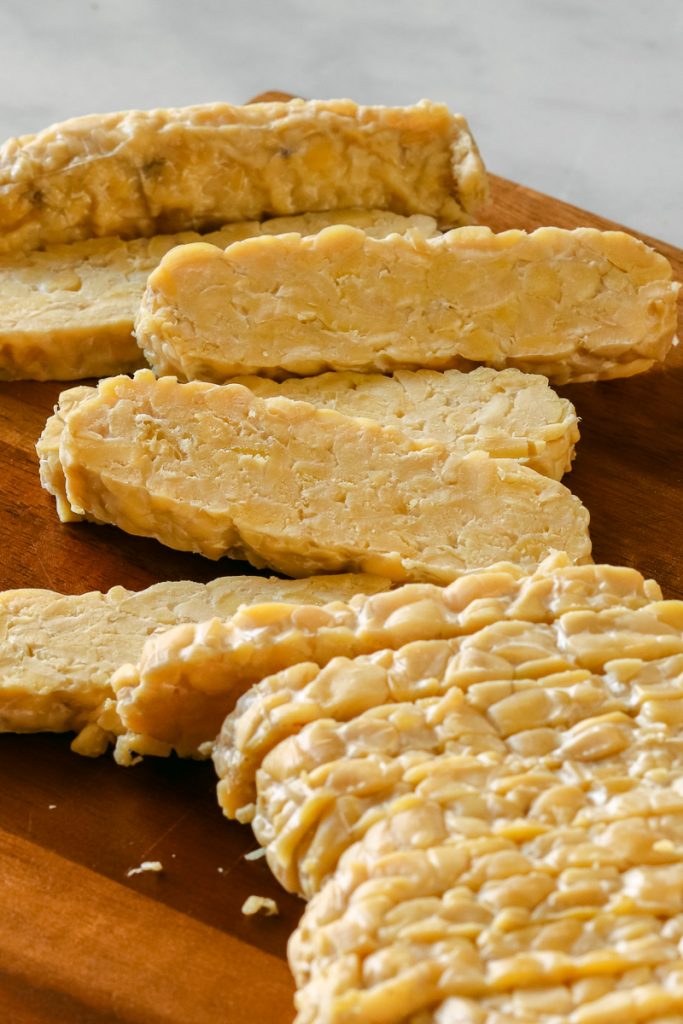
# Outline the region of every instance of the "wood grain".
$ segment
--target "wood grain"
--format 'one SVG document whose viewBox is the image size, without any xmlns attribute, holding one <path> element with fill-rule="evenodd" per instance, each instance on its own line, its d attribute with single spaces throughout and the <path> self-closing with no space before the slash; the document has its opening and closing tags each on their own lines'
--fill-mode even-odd
<svg viewBox="0 0 683 1024">
<path fill-rule="evenodd" d="M 300 901 L 279 891 L 262 861 L 246 862 L 243 854 L 256 846 L 249 831 L 222 819 L 216 806 L 210 765 L 151 759 L 132 769 L 118 769 L 108 757 L 91 762 L 70 753 L 67 738 L 56 736 L 0 736 L 0 879 L 0 1020 L 16 1024 L 201 1024 L 205 1021 L 282 1024 L 292 1020 L 292 986 L 284 958 L 287 937 L 301 911 Z M 580 412 L 582 436 L 574 469 L 566 481 L 591 510 L 595 558 L 634 566 L 658 579 L 669 597 L 683 597 L 683 456 L 683 370 L 678 356 L 666 370 L 626 380 L 562 388 Z M 0 467 L 0 587 L 49 587 L 71 593 L 122 584 L 136 589 L 163 579 L 207 580 L 225 573 L 251 571 L 240 563 L 211 563 L 105 527 L 58 524 L 50 498 L 39 487 L 34 444 L 64 384 L 18 383 L 0 385 Z M 496 230 L 543 225 L 615 227 L 610 222 L 495 176 L 488 221 Z M 251 893 L 276 897 L 282 913 L 277 919 L 245 919 L 239 908 Z M 158 859 L 164 864 L 164 874 L 127 877 L 127 870 L 146 859 Z M 683 277 L 683 252 L 646 238 L 669 258 L 679 280 Z"/>
</svg>

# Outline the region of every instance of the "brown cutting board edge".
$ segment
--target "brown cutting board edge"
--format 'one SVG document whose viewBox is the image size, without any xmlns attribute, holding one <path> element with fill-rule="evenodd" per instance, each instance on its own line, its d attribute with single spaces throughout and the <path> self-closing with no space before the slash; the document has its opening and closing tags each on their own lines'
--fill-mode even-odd
<svg viewBox="0 0 683 1024">
<path fill-rule="evenodd" d="M 210 765 L 151 758 L 133 769 L 119 769 L 108 757 L 91 762 L 70 753 L 67 738 L 58 736 L 0 736 L 0 1020 L 20 1024 L 241 1024 L 291 1022 L 293 988 L 284 958 L 287 936 L 295 926 L 302 904 L 278 889 L 263 861 L 246 862 L 243 854 L 256 846 L 249 830 L 223 820 L 216 806 Z M 580 412 L 582 436 L 574 469 L 566 481 L 591 510 L 595 558 L 634 566 L 658 579 L 669 597 L 683 597 L 683 369 L 672 364 L 668 369 L 625 380 L 562 388 Z M 76 592 L 122 584 L 136 589 L 165 578 L 207 579 L 244 568 L 230 563 L 212 563 L 106 527 L 58 524 L 50 498 L 40 489 L 33 445 L 64 384 L 18 383 L 0 385 L 0 503 L 1 587 L 34 586 Z M 487 221 L 493 228 L 591 225 L 604 228 L 618 225 L 500 178 L 492 177 L 492 204 Z M 246 919 L 239 910 L 249 894 L 272 896 L 281 907 L 278 918 Z M 683 252 L 646 238 L 672 261 L 677 279 L 683 278 Z M 144 860 L 161 860 L 164 873 L 127 876 L 127 871 Z"/>
</svg>

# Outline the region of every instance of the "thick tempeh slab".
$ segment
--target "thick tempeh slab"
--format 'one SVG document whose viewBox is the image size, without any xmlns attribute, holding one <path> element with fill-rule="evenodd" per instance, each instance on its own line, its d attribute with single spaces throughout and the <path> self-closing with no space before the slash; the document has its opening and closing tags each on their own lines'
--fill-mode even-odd
<svg viewBox="0 0 683 1024">
<path fill-rule="evenodd" d="M 56 124 L 39 133 L 9 140 L 0 148 L 0 252 L 113 235 L 125 238 L 214 228 L 226 222 L 354 207 L 433 215 L 444 227 L 471 222 L 487 197 L 486 174 L 464 118 L 451 114 L 445 106 L 425 101 L 407 108 L 361 107 L 348 100 L 312 101 L 294 100 L 288 103 L 262 103 L 244 106 L 222 104 L 92 115 Z"/>
<path fill-rule="evenodd" d="M 548 626 L 563 620 L 562 645 L 567 661 L 590 659 L 590 671 L 600 669 L 608 659 L 625 653 L 628 647 L 642 658 L 644 644 L 656 645 L 652 636 L 642 636 L 642 623 L 627 637 L 624 617 L 618 647 L 598 638 L 592 648 L 586 619 L 571 636 L 566 630 L 568 613 L 583 609 L 597 614 L 612 609 L 634 611 L 661 599 L 660 587 L 631 569 L 611 566 L 568 566 L 565 558 L 555 556 L 545 562 L 533 576 L 518 579 L 500 572 L 474 574 L 453 583 L 440 594 L 425 586 L 405 587 L 389 599 L 363 602 L 363 614 L 372 613 L 374 649 L 387 648 L 376 655 L 357 656 L 361 647 L 370 650 L 367 625 L 349 618 L 345 657 L 332 659 L 322 670 L 312 658 L 268 677 L 245 692 L 225 721 L 212 755 L 220 779 L 217 796 L 227 816 L 244 819 L 255 798 L 254 778 L 259 764 L 275 746 L 313 720 L 327 718 L 345 722 L 374 706 L 440 694 L 447 688 L 496 681 L 504 688 L 513 686 L 519 664 L 534 675 L 563 667 L 554 636 L 545 632 Z M 658 628 L 661 639 L 668 630 L 664 624 Z M 524 622 L 534 624 L 525 636 Z M 660 638 L 659 655 L 666 653 Z M 191 658 L 190 647 L 183 650 Z"/>
<path fill-rule="evenodd" d="M 156 372 L 220 382 L 233 375 L 258 373 L 279 378 L 290 373 L 308 376 L 327 370 L 387 371 L 397 368 L 444 369 L 482 363 L 499 369 L 508 366 L 545 374 L 558 383 L 626 376 L 646 370 L 666 356 L 675 335 L 677 290 L 668 260 L 629 235 L 586 228 L 569 231 L 553 228 L 495 234 L 487 228 L 465 228 L 431 239 L 396 237 L 370 239 L 352 228 L 334 227 L 308 239 L 294 235 L 245 240 L 223 252 L 201 243 L 170 252 L 151 276 L 136 323 L 138 341 Z"/>
<path fill-rule="evenodd" d="M 244 377 L 235 379 L 263 398 L 278 395 L 337 410 L 348 415 L 367 417 L 398 428 L 416 439 L 434 438 L 454 451 L 484 450 L 494 457 L 512 458 L 547 476 L 558 479 L 571 468 L 574 446 L 579 439 L 576 413 L 571 403 L 555 394 L 543 377 L 511 369 L 498 371 L 482 367 L 467 373 L 457 371 L 397 371 L 393 376 L 339 372 L 304 378 L 290 378 L 279 383 L 260 377 Z"/>
<path fill-rule="evenodd" d="M 422 216 L 404 217 L 383 211 L 340 211 L 235 223 L 204 237 L 193 232 L 127 241 L 111 237 L 51 247 L 44 251 L 9 253 L 0 256 L 0 379 L 75 379 L 134 371 L 145 362 L 132 334 L 134 320 L 148 277 L 166 252 L 177 245 L 203 241 L 222 247 L 247 237 L 284 232 L 314 233 L 332 224 L 350 224 L 379 237 L 390 233 L 417 230 L 434 235 L 436 227 L 434 219 Z"/>
<path fill-rule="evenodd" d="M 334 696 L 325 691 L 325 675 L 321 676 L 320 689 L 307 690 L 307 685 L 318 673 L 309 663 L 323 665 L 339 655 L 353 657 L 428 639 L 452 638 L 470 634 L 502 618 L 544 623 L 573 608 L 637 607 L 661 596 L 657 586 L 631 570 L 586 566 L 571 566 L 566 555 L 553 555 L 529 577 L 517 566 L 503 565 L 465 575 L 444 589 L 430 585 L 408 585 L 385 595 L 319 607 L 294 606 L 274 608 L 266 605 L 244 609 L 227 622 L 214 621 L 172 629 L 148 641 L 136 665 L 124 666 L 114 679 L 118 711 L 129 735 L 118 747 L 122 758 L 125 745 L 144 753 L 146 740 L 151 740 L 155 751 L 161 741 L 185 754 L 195 754 L 199 745 L 216 737 L 226 716 L 251 683 L 264 681 L 241 700 L 234 715 L 227 719 L 216 752 L 218 773 L 225 781 L 220 790 L 221 803 L 231 815 L 253 798 L 254 767 L 272 743 L 306 720 L 307 713 Z M 357 691 L 349 686 L 349 705 L 339 693 L 334 715 L 342 718 L 363 710 L 368 704 L 358 706 Z M 287 711 L 278 727 L 269 713 L 281 702 Z M 291 666 L 298 666 L 290 676 L 265 681 L 265 677 Z M 362 699 L 373 702 L 377 690 L 371 687 Z M 392 691 L 382 685 L 381 691 L 389 701 Z"/>
<path fill-rule="evenodd" d="M 371 594 L 389 588 L 389 582 L 379 577 L 348 574 L 290 581 L 256 576 L 239 576 L 217 579 L 206 585 L 186 581 L 160 583 L 136 593 L 117 586 L 106 593 L 94 592 L 69 596 L 46 590 L 11 590 L 0 593 L 0 732 L 81 731 L 74 747 L 81 753 L 100 754 L 112 734 L 122 731 L 112 704 L 111 676 L 122 664 L 138 658 L 146 641 L 157 632 L 185 622 L 198 622 L 213 616 L 229 617 L 243 604 L 266 601 L 326 603 L 332 600 L 347 600 L 357 593 Z"/>
<path fill-rule="evenodd" d="M 589 560 L 588 512 L 565 487 L 509 460 L 492 459 L 478 451 L 460 458 L 433 440 L 420 444 L 394 429 L 279 397 L 260 399 L 240 385 L 178 384 L 173 377 L 156 380 L 150 371 L 139 371 L 134 378 L 120 377 L 102 381 L 92 398 L 77 402 L 64 416 L 58 456 L 65 476 L 66 499 L 74 512 L 158 540 L 180 550 L 193 550 L 213 558 L 230 555 L 298 577 L 318 571 L 369 571 L 400 581 L 423 579 L 446 583 L 465 571 L 505 559 L 530 568 L 553 550 L 566 550 L 574 562 Z"/>
</svg>

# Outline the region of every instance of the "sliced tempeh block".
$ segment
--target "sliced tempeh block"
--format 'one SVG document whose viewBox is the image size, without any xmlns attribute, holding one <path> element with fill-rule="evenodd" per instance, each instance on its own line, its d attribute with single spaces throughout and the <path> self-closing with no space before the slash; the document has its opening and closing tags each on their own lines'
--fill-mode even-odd
<svg viewBox="0 0 683 1024">
<path fill-rule="evenodd" d="M 435 441 L 415 442 L 396 429 L 280 397 L 261 399 L 239 385 L 178 384 L 174 378 L 155 379 L 151 371 L 140 371 L 134 376 L 102 380 L 92 398 L 76 402 L 64 416 L 58 455 L 64 474 L 66 500 L 76 514 L 117 525 L 133 534 L 153 537 L 174 548 L 199 552 L 208 557 L 245 557 L 258 567 L 268 566 L 294 577 L 318 572 L 365 571 L 395 579 L 447 582 L 465 571 L 506 559 L 532 568 L 553 550 L 566 550 L 574 562 L 589 561 L 588 512 L 564 486 L 510 460 L 494 459 L 479 451 L 460 457 Z M 57 487 L 56 473 L 43 474 L 48 487 Z"/>
<path fill-rule="evenodd" d="M 349 644 L 349 656 L 330 660 L 324 668 L 305 660 L 262 680 L 243 695 L 225 721 L 212 753 L 217 772 L 219 801 L 228 817 L 244 818 L 255 797 L 254 780 L 257 769 L 270 750 L 310 722 L 321 718 L 348 721 L 371 707 L 440 694 L 451 687 L 488 689 L 502 696 L 513 690 L 520 672 L 536 676 L 554 672 L 569 672 L 578 664 L 580 675 L 603 670 L 607 660 L 636 653 L 640 659 L 649 646 L 656 657 L 679 656 L 663 647 L 665 635 L 675 646 L 678 637 L 668 624 L 646 615 L 644 621 L 630 621 L 626 613 L 645 608 L 661 597 L 658 586 L 632 570 L 610 566 L 567 567 L 557 560 L 551 560 L 532 576 L 512 584 L 505 597 L 502 586 L 496 597 L 486 590 L 496 581 L 496 574 L 469 577 L 466 583 L 473 600 L 463 607 L 456 594 L 465 580 L 450 585 L 433 605 L 432 628 L 419 633 L 416 627 L 421 614 L 428 611 L 428 597 L 409 599 L 408 588 L 403 588 L 402 616 L 392 613 L 409 642 L 397 642 L 397 633 L 386 625 L 386 650 L 367 656 L 353 656 L 354 648 Z M 572 620 L 567 615 L 580 609 L 600 615 L 604 626 L 610 610 L 615 610 L 609 622 L 620 627 L 618 644 L 600 639 L 591 648 L 585 615 L 580 624 L 582 632 L 569 635 L 566 631 Z M 437 610 L 452 603 L 457 614 L 445 616 Z M 378 609 L 390 603 L 373 600 L 365 607 Z M 620 675 L 613 684 L 614 693 L 624 690 Z M 656 623 L 657 639 L 647 631 Z M 431 640 L 450 635 L 454 640 Z M 678 661 L 683 672 L 683 654 Z"/>
<path fill-rule="evenodd" d="M 217 579 L 206 585 L 187 581 L 160 583 L 135 593 L 118 586 L 105 593 L 93 592 L 71 597 L 46 590 L 25 589 L 0 592 L 0 732 L 80 731 L 75 747 L 80 753 L 101 754 L 112 733 L 122 731 L 112 703 L 111 676 L 120 665 L 137 658 L 151 635 L 183 622 L 198 622 L 216 615 L 227 617 L 244 604 L 263 601 L 278 602 L 304 601 L 313 604 L 348 599 L 358 593 L 371 594 L 389 588 L 389 582 L 381 577 L 348 574 L 291 581 L 255 576 L 238 576 Z"/>
<path fill-rule="evenodd" d="M 427 101 L 406 108 L 362 107 L 348 100 L 296 101 L 236 106 L 220 103 L 180 108 L 134 111 L 79 117 L 50 127 L 41 132 L 9 140 L 0 149 L 0 251 L 40 248 L 46 245 L 114 235 L 127 238 L 188 230 L 209 230 L 226 222 L 355 207 L 434 216 L 444 227 L 471 222 L 487 198 L 486 174 L 463 116 L 451 114 L 445 106 Z"/>
<path fill-rule="evenodd" d="M 578 422 L 573 405 L 552 391 L 544 377 L 510 369 L 498 371 L 482 367 L 467 373 L 457 371 L 398 371 L 391 376 L 347 372 L 329 373 L 307 378 L 290 378 L 279 383 L 256 376 L 236 378 L 235 383 L 241 383 L 261 397 L 282 396 L 337 410 L 347 415 L 368 417 L 386 425 L 393 425 L 416 439 L 433 438 L 455 451 L 485 450 L 493 457 L 512 458 L 549 477 L 559 479 L 570 469 L 575 445 L 579 439 Z"/>
<path fill-rule="evenodd" d="M 257 833 L 279 878 L 312 897 L 288 949 L 297 986 L 298 1024 L 342 1024 L 369 1020 L 390 1024 L 493 1024 L 561 1021 L 596 1024 L 609 1015 L 624 1021 L 667 1020 L 683 1005 L 680 947 L 683 936 L 683 602 L 656 602 L 639 608 L 580 609 L 563 613 L 553 625 L 498 621 L 461 642 L 455 661 L 471 643 L 498 657 L 486 675 L 442 657 L 427 657 L 449 644 L 425 641 L 420 659 L 391 654 L 404 696 L 396 703 L 372 706 L 343 724 L 328 718 L 313 720 L 270 752 L 258 776 Z M 344 674 L 359 695 L 363 672 L 350 676 L 353 663 L 339 659 L 336 692 L 341 693 Z M 557 630 L 555 658 L 565 665 L 549 666 L 544 633 Z M 441 687 L 439 697 L 419 697 L 424 682 Z"/>
<path fill-rule="evenodd" d="M 431 239 L 392 236 L 374 240 L 352 227 L 331 227 L 311 238 L 290 235 L 244 240 L 224 250 L 198 243 L 169 253 L 150 278 L 136 322 L 136 334 L 148 360 L 158 373 L 173 373 L 183 378 L 222 381 L 234 375 L 258 373 L 276 378 L 292 374 L 308 376 L 327 370 L 387 371 L 399 368 L 466 368 L 478 363 L 542 373 L 559 383 L 625 376 L 643 371 L 665 358 L 675 337 L 677 288 L 667 259 L 625 233 L 582 229 L 541 228 L 530 234 L 515 230 L 495 234 L 487 228 L 465 228 Z"/>
<path fill-rule="evenodd" d="M 401 699 L 400 682 L 387 688 L 385 670 L 377 670 L 377 688 L 369 685 L 366 694 L 349 684 L 347 704 L 342 693 L 327 693 L 325 672 L 320 677 L 320 687 L 306 688 L 318 674 L 318 667 L 341 655 L 352 657 L 430 639 L 453 638 L 472 633 L 500 619 L 552 622 L 559 614 L 582 607 L 597 610 L 616 606 L 636 609 L 661 596 L 658 586 L 631 570 L 608 567 L 571 567 L 565 554 L 551 557 L 530 577 L 514 566 L 500 566 L 466 575 L 444 589 L 429 585 L 407 585 L 387 594 L 319 608 L 256 606 L 241 611 L 227 622 L 214 621 L 169 630 L 147 642 L 136 665 L 124 665 L 113 680 L 119 714 L 129 734 L 119 742 L 119 757 L 125 760 L 127 746 L 143 754 L 147 738 L 158 748 L 160 740 L 185 755 L 195 754 L 202 743 L 213 740 L 241 694 L 255 681 L 265 680 L 241 700 L 234 715 L 227 719 L 216 752 L 217 773 L 225 780 L 220 799 L 231 815 L 253 798 L 253 779 L 257 764 L 272 745 L 300 726 L 324 704 L 328 715 L 344 719 L 381 700 Z M 268 681 L 264 678 L 289 666 L 298 666 L 291 674 Z M 282 721 L 277 725 L 279 703 L 283 706 Z M 425 685 L 424 695 L 440 692 Z"/>
<path fill-rule="evenodd" d="M 672 724 L 664 709 L 657 715 L 656 690 L 636 691 L 600 666 L 592 673 L 585 665 L 580 644 L 567 643 L 561 617 L 555 625 L 499 622 L 462 641 L 423 641 L 419 671 L 404 670 L 405 701 L 392 704 L 376 704 L 344 724 L 323 716 L 280 742 L 264 759 L 256 775 L 258 797 L 252 824 L 258 842 L 267 847 L 269 864 L 283 886 L 310 898 L 333 872 L 340 855 L 382 815 L 382 807 L 411 792 L 433 799 L 440 784 L 457 784 L 459 775 L 448 758 L 464 755 L 479 763 L 481 790 L 492 795 L 479 814 L 493 830 L 501 817 L 524 818 L 531 799 L 527 788 L 506 795 L 500 779 L 537 769 L 534 800 L 548 789 L 570 781 L 595 790 L 627 767 L 631 778 L 648 779 L 658 763 L 682 750 L 683 700 L 665 710 L 682 720 L 668 742 L 661 723 Z M 663 639 L 679 648 L 678 667 L 683 660 L 683 629 L 671 629 L 671 609 L 659 616 L 655 607 L 594 613 L 594 627 L 610 635 L 604 656 L 609 659 L 623 641 L 623 657 L 649 643 L 650 665 L 660 669 L 661 683 L 678 681 L 680 699 L 683 695 L 681 671 L 671 676 L 672 658 L 656 658 Z M 346 672 L 353 687 L 362 688 L 363 668 L 377 690 L 377 655 L 362 666 L 342 658 L 329 664 L 328 682 L 341 690 Z M 483 654 L 500 666 L 472 682 L 471 660 Z M 415 700 L 420 691 L 432 685 L 435 676 L 444 696 Z M 433 675 L 424 667 L 432 652 Z M 683 626 L 683 603 L 679 603 L 678 618 Z M 582 803 L 574 800 L 572 810 L 577 813 Z M 404 648 L 393 655 L 400 664 Z"/>
<path fill-rule="evenodd" d="M 239 222 L 204 237 L 192 232 L 126 241 L 113 237 L 50 247 L 45 251 L 9 253 L 0 256 L 0 379 L 75 379 L 134 371 L 145 361 L 132 334 L 134 319 L 149 275 L 167 251 L 177 245 L 201 241 L 223 247 L 247 237 L 284 232 L 314 233 L 332 224 L 350 224 L 379 237 L 392 233 L 419 230 L 427 235 L 435 233 L 435 220 L 422 216 L 404 217 L 382 211 L 339 211 L 273 219 L 265 222 Z"/>
</svg>

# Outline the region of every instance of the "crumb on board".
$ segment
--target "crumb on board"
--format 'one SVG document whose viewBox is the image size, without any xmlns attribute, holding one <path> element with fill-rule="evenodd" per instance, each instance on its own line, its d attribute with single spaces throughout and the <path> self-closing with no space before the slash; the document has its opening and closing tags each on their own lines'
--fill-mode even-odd
<svg viewBox="0 0 683 1024">
<path fill-rule="evenodd" d="M 240 824 L 246 824 L 250 823 L 255 812 L 255 803 L 251 803 L 240 808 L 236 811 L 235 818 Z"/>
<path fill-rule="evenodd" d="M 244 859 L 247 861 L 255 861 L 265 857 L 266 853 L 266 848 L 259 848 L 244 854 Z"/>
<path fill-rule="evenodd" d="M 129 877 L 148 872 L 158 873 L 163 871 L 163 864 L 159 861 L 143 861 L 139 866 L 128 870 L 127 877 Z"/>
<path fill-rule="evenodd" d="M 241 909 L 242 914 L 249 916 L 260 914 L 264 916 L 275 916 L 279 914 L 279 909 L 275 900 L 267 897 L 252 895 L 247 898 Z"/>
<path fill-rule="evenodd" d="M 48 806 L 48 810 L 52 810 L 56 809 L 57 805 L 55 804 L 49 804 Z"/>
</svg>

